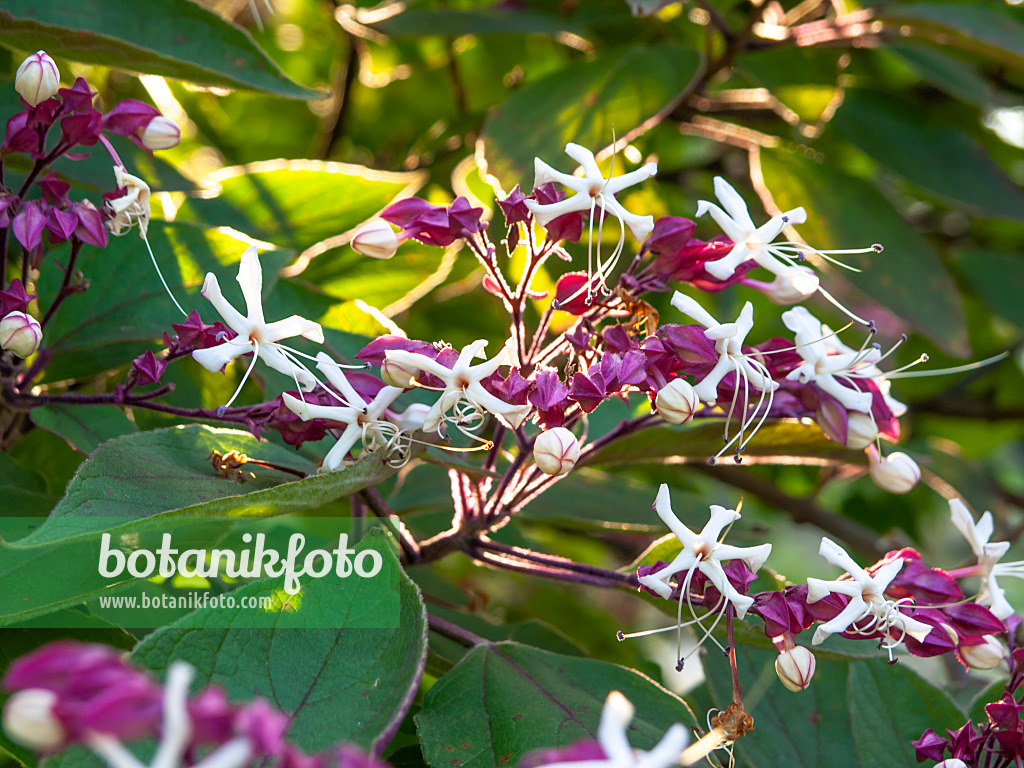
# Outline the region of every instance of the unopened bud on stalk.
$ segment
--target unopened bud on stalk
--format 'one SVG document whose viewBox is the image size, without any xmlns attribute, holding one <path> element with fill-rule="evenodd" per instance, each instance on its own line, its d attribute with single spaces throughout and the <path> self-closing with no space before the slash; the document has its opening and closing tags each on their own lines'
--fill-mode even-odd
<svg viewBox="0 0 1024 768">
<path fill-rule="evenodd" d="M 0 348 L 7 350 L 24 359 L 33 354 L 38 348 L 42 338 L 42 331 L 39 322 L 26 313 L 15 311 L 6 315 L 0 322 Z"/>
<path fill-rule="evenodd" d="M 351 241 L 351 245 L 354 250 L 362 255 L 378 259 L 389 259 L 394 256 L 399 245 L 399 241 L 390 224 L 382 220 L 375 220 L 358 229 Z"/>
<path fill-rule="evenodd" d="M 141 135 L 141 140 L 144 147 L 151 151 L 170 149 L 180 144 L 181 135 L 179 126 L 172 120 L 163 116 L 155 116 L 146 126 Z"/>
<path fill-rule="evenodd" d="M 775 664 L 776 672 L 780 680 L 787 689 L 794 692 L 805 690 L 809 685 L 815 671 L 816 661 L 811 651 L 802 646 L 796 646 L 781 653 L 776 660 Z"/>
<path fill-rule="evenodd" d="M 684 424 L 691 421 L 694 413 L 700 404 L 692 386 L 681 379 L 674 379 L 659 391 L 655 400 L 658 415 L 667 422 L 673 424 Z"/>
<path fill-rule="evenodd" d="M 3 731 L 15 742 L 32 750 L 50 750 L 59 746 L 65 739 L 64 729 L 52 712 L 58 696 L 51 691 L 37 688 L 30 688 L 16 692 L 9 697 L 3 708 L 2 715 Z"/>
<path fill-rule="evenodd" d="M 399 428 L 405 431 L 414 431 L 422 429 L 431 406 L 420 403 L 414 403 L 409 405 L 405 411 L 398 417 L 397 424 Z"/>
<path fill-rule="evenodd" d="M 393 360 L 386 356 L 380 366 L 380 371 L 381 379 L 387 384 L 391 386 L 403 388 L 409 388 L 413 386 L 413 380 L 419 371 L 415 369 L 407 367 Z"/>
<path fill-rule="evenodd" d="M 872 479 L 880 488 L 895 494 L 905 494 L 914 488 L 920 479 L 921 472 L 916 462 L 905 453 L 897 452 L 882 457 L 876 447 L 870 445 L 868 449 L 869 467 L 869 473 Z"/>
<path fill-rule="evenodd" d="M 15 80 L 15 89 L 28 104 L 34 107 L 46 100 L 57 95 L 59 87 L 59 71 L 53 59 L 43 51 L 38 51 L 25 59 L 17 70 Z"/>
<path fill-rule="evenodd" d="M 1006 655 L 1006 651 L 1002 643 L 995 637 L 991 635 L 986 635 L 984 643 L 976 645 L 964 645 L 959 647 L 959 655 L 969 667 L 980 670 L 993 669 L 1002 663 Z"/>
<path fill-rule="evenodd" d="M 861 450 L 866 448 L 878 438 L 878 430 L 875 421 L 868 415 L 850 410 L 846 415 L 847 421 L 846 447 L 855 450 Z M 823 408 L 818 414 L 817 422 L 826 436 L 837 442 L 841 442 L 840 438 Z M 837 405 L 835 410 L 840 410 Z"/>
<path fill-rule="evenodd" d="M 580 446 L 578 441 L 571 431 L 563 427 L 558 427 L 547 430 L 538 436 L 534 445 L 533 455 L 535 463 L 544 473 L 554 476 L 564 475 L 573 469 L 580 455 Z"/>
</svg>

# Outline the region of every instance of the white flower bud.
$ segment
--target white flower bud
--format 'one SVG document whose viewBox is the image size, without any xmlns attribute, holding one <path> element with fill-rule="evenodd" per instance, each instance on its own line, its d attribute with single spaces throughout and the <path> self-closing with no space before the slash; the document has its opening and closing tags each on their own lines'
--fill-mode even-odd
<svg viewBox="0 0 1024 768">
<path fill-rule="evenodd" d="M 394 256 L 399 245 L 399 241 L 390 224 L 382 220 L 375 220 L 357 230 L 351 241 L 352 248 L 362 255 L 378 259 L 389 259 Z"/>
<path fill-rule="evenodd" d="M 769 300 L 778 305 L 786 306 L 798 303 L 806 299 L 817 291 L 819 286 L 819 279 L 809 267 L 797 266 L 783 275 L 777 275 L 772 282 L 766 285 L 762 290 Z"/>
<path fill-rule="evenodd" d="M 393 360 L 386 356 L 380 367 L 380 372 L 381 378 L 387 385 L 403 388 L 408 388 L 413 386 L 412 381 L 419 372 L 417 369 L 411 368 L 403 365 Z"/>
<path fill-rule="evenodd" d="M 408 431 L 422 430 L 427 415 L 431 407 L 421 403 L 413 403 L 398 417 L 397 424 L 401 430 Z"/>
<path fill-rule="evenodd" d="M 869 415 L 850 410 L 847 414 L 847 432 L 846 447 L 855 450 L 863 450 L 873 443 L 878 438 L 878 429 L 873 419 Z M 827 437 L 836 442 L 840 442 L 839 436 L 832 427 L 829 416 L 834 414 L 841 406 L 829 403 L 818 411 L 817 423 Z"/>
<path fill-rule="evenodd" d="M 921 474 L 920 469 L 914 460 L 906 454 L 901 452 L 895 452 L 886 456 L 880 456 L 877 450 L 872 447 L 868 450 L 869 462 L 869 473 L 872 479 L 880 488 L 895 494 L 905 494 L 914 488 L 918 482 Z"/>
<path fill-rule="evenodd" d="M 170 149 L 180 144 L 181 135 L 179 126 L 172 120 L 163 116 L 155 116 L 146 126 L 141 135 L 141 140 L 144 147 L 150 151 Z"/>
<path fill-rule="evenodd" d="M 779 654 L 775 662 L 776 673 L 783 684 L 789 691 L 798 692 L 804 690 L 808 687 L 815 672 L 816 662 L 814 655 L 806 648 L 802 646 L 796 646 Z"/>
<path fill-rule="evenodd" d="M 699 406 L 699 400 L 692 386 L 681 379 L 674 379 L 659 391 L 655 400 L 658 415 L 667 422 L 673 424 L 684 424 L 691 421 L 694 413 Z"/>
<path fill-rule="evenodd" d="M 0 322 L 0 349 L 9 350 L 19 357 L 26 358 L 33 354 L 38 348 L 42 338 L 42 330 L 39 322 L 26 313 L 15 311 L 5 316 Z"/>
<path fill-rule="evenodd" d="M 57 700 L 56 694 L 48 690 L 35 688 L 21 690 L 10 696 L 3 707 L 2 716 L 3 731 L 16 743 L 33 750 L 48 750 L 59 746 L 65 739 L 64 729 L 53 713 L 53 708 Z"/>
<path fill-rule="evenodd" d="M 53 59 L 43 51 L 38 51 L 25 59 L 17 70 L 15 80 L 15 89 L 27 103 L 34 107 L 44 101 L 57 95 L 60 77 L 58 69 Z"/>
<path fill-rule="evenodd" d="M 955 758 L 949 758 L 947 759 L 935 764 L 934 768 L 969 768 L 962 760 Z"/>
<path fill-rule="evenodd" d="M 533 457 L 536 464 L 544 473 L 555 476 L 564 475 L 573 469 L 580 455 L 580 446 L 578 441 L 571 431 L 563 427 L 557 427 L 546 431 L 539 435 L 534 443 Z"/>
<path fill-rule="evenodd" d="M 970 668 L 982 670 L 993 669 L 1002 663 L 1006 655 L 1006 650 L 1001 642 L 995 637 L 991 635 L 986 635 L 984 644 L 959 646 L 959 655 Z"/>
</svg>

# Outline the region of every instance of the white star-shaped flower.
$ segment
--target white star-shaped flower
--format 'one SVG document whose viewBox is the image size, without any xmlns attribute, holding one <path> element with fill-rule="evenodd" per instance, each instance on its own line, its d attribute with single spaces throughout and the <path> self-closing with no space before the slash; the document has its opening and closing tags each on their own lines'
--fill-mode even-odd
<svg viewBox="0 0 1024 768">
<path fill-rule="evenodd" d="M 422 427 L 423 431 L 441 433 L 443 422 L 451 421 L 460 427 L 475 423 L 474 414 L 479 415 L 485 411 L 500 417 L 513 428 L 518 428 L 529 414 L 532 406 L 509 404 L 487 391 L 481 382 L 504 365 L 513 365 L 509 344 L 505 345 L 495 358 L 471 366 L 471 361 L 482 353 L 487 344 L 487 340 L 478 340 L 462 349 L 451 369 L 422 354 L 399 350 L 388 350 L 385 354 L 386 360 L 408 370 L 426 372 L 441 380 L 445 384 L 440 396 L 427 413 Z M 467 404 L 473 413 L 467 413 L 458 406 Z M 455 416 L 448 416 L 451 410 L 455 410 Z"/>
<path fill-rule="evenodd" d="M 864 358 L 855 365 L 855 373 L 857 377 L 871 379 L 878 387 L 888 408 L 897 419 L 906 413 L 908 408 L 905 404 L 896 400 L 890 395 L 891 383 L 886 377 L 886 373 L 877 366 L 878 358 Z M 827 351 L 832 354 L 856 355 L 862 352 L 848 346 L 837 337 L 827 325 L 822 325 L 822 335 L 829 337 L 824 341 Z M 891 349 L 886 355 L 891 354 Z"/>
<path fill-rule="evenodd" d="M 716 204 L 702 200 L 698 202 L 697 217 L 709 212 L 711 216 L 734 243 L 733 249 L 722 258 L 705 264 L 705 268 L 708 273 L 721 280 L 729 279 L 742 262 L 752 259 L 774 274 L 793 281 L 802 295 L 808 295 L 818 288 L 818 278 L 797 267 L 787 251 L 792 249 L 789 243 L 771 244 L 787 225 L 803 224 L 806 220 L 806 211 L 800 207 L 774 217 L 760 227 L 756 227 L 752 221 L 745 202 L 732 186 L 719 176 L 714 178 L 715 193 L 725 210 Z"/>
<path fill-rule="evenodd" d="M 330 472 L 341 468 L 348 453 L 360 439 L 366 447 L 387 447 L 393 444 L 400 430 L 386 419 L 387 409 L 404 390 L 394 386 L 384 386 L 369 403 L 364 405 L 364 400 L 353 387 L 339 367 L 326 353 L 320 352 L 317 357 L 317 367 L 337 389 L 347 405 L 329 406 L 306 402 L 287 393 L 282 396 L 284 404 L 305 421 L 319 418 L 347 424 L 339 439 L 323 460 L 322 470 Z"/>
<path fill-rule="evenodd" d="M 568 143 L 564 151 L 584 168 L 583 178 L 559 172 L 538 158 L 535 158 L 535 188 L 551 182 L 557 182 L 572 190 L 575 194 L 555 203 L 541 204 L 529 199 L 524 202 L 542 226 L 562 215 L 573 212 L 590 212 L 592 216 L 596 208 L 609 213 L 627 226 L 638 241 L 643 241 L 654 227 L 653 216 L 642 216 L 628 212 L 616 199 L 615 195 L 627 188 L 653 177 L 657 172 L 657 164 L 649 163 L 631 172 L 607 179 L 603 176 L 591 151 L 574 143 Z"/>
<path fill-rule="evenodd" d="M 192 357 L 210 372 L 218 372 L 231 360 L 247 353 L 253 353 L 253 359 L 241 383 L 228 404 L 234 400 L 258 359 L 262 358 L 269 367 L 293 378 L 300 387 L 308 391 L 317 381 L 307 368 L 299 362 L 293 352 L 279 343 L 282 339 L 301 336 L 318 343 L 324 343 L 322 328 L 318 323 L 294 315 L 281 321 L 265 323 L 262 305 L 262 272 L 256 247 L 251 245 L 242 255 L 237 279 L 245 299 L 247 315 L 243 316 L 223 296 L 216 275 L 208 272 L 202 290 L 202 295 L 212 303 L 224 321 L 238 336 L 214 347 L 193 351 Z"/>
<path fill-rule="evenodd" d="M 723 562 L 739 559 L 754 573 L 761 567 L 771 552 L 771 543 L 752 547 L 738 547 L 724 544 L 719 540 L 723 530 L 741 516 L 738 512 L 716 505 L 710 505 L 711 517 L 699 535 L 695 533 L 679 520 L 672 510 L 668 486 L 662 483 L 654 507 L 659 516 L 681 543 L 682 550 L 669 565 L 656 572 L 640 578 L 639 582 L 668 600 L 673 592 L 668 580 L 675 574 L 695 569 L 703 573 L 734 608 L 738 617 L 742 618 L 753 603 L 753 599 L 739 593 L 729 581 L 722 567 Z"/>
<path fill-rule="evenodd" d="M 871 576 L 853 560 L 845 550 L 828 538 L 823 538 L 818 553 L 831 564 L 844 569 L 852 578 L 828 581 L 811 577 L 807 579 L 808 589 L 807 603 L 814 603 L 833 593 L 847 595 L 850 599 L 843 610 L 832 619 L 818 626 L 812 638 L 813 646 L 822 643 L 829 635 L 846 631 L 865 618 L 870 619 L 866 626 L 855 627 L 855 631 L 869 635 L 879 631 L 890 639 L 885 647 L 891 650 L 908 634 L 922 642 L 933 627 L 900 612 L 900 602 L 887 599 L 883 594 L 903 566 L 903 559 L 897 558 L 883 565 Z M 894 640 L 890 633 L 893 628 L 902 635 Z"/>
<path fill-rule="evenodd" d="M 119 198 L 105 200 L 104 205 L 111 215 L 106 224 L 115 236 L 121 235 L 123 231 L 131 228 L 137 222 L 142 235 L 146 237 L 150 215 L 150 188 L 145 181 L 127 172 L 124 167 L 116 165 L 114 171 L 117 187 L 125 189 L 125 194 Z"/>
<path fill-rule="evenodd" d="M 994 529 L 992 515 L 989 511 L 984 512 L 976 524 L 966 506 L 960 499 L 953 499 L 949 502 L 952 522 L 959 532 L 965 537 L 978 560 L 978 575 L 980 579 L 980 587 L 976 602 L 991 609 L 993 614 L 1002 620 L 1014 614 L 1015 610 L 1006 599 L 1004 591 L 998 584 L 997 575 L 1008 575 L 1020 578 L 1024 575 L 1024 564 L 1018 563 L 997 564 L 1010 547 L 1010 542 L 989 542 Z"/>
<path fill-rule="evenodd" d="M 728 373 L 735 371 L 739 379 L 745 381 L 755 390 L 772 392 L 778 388 L 778 383 L 774 382 L 764 366 L 743 353 L 742 346 L 753 325 L 751 302 L 745 302 L 736 323 L 721 324 L 692 298 L 676 291 L 671 302 L 674 307 L 706 328 L 705 335 L 709 340 L 714 341 L 719 358 L 714 368 L 694 387 L 694 391 L 703 402 L 715 403 L 718 398 L 718 385 Z"/>
<path fill-rule="evenodd" d="M 830 355 L 824 338 L 827 334 L 820 323 L 805 307 L 795 307 L 782 314 L 783 323 L 795 334 L 796 350 L 804 362 L 788 374 L 786 378 L 805 384 L 811 383 L 840 402 L 847 410 L 870 414 L 873 395 L 843 384 L 853 376 L 862 377 L 859 373 L 861 366 L 873 365 L 881 356 L 880 352 L 872 347 L 859 351 L 851 350 Z"/>
<path fill-rule="evenodd" d="M 678 723 L 670 727 L 659 742 L 649 751 L 635 749 L 630 746 L 628 734 L 629 725 L 635 715 L 635 706 L 619 691 L 612 691 L 605 701 L 597 734 L 599 743 L 606 756 L 602 761 L 596 759 L 548 764 L 539 768 L 667 768 L 681 764 L 681 754 L 690 739 L 684 725 Z"/>
</svg>

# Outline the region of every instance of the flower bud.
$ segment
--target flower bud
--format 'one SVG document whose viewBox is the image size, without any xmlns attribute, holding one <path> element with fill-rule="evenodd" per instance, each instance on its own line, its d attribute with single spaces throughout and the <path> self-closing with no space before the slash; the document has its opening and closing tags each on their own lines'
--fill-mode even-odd
<svg viewBox="0 0 1024 768">
<path fill-rule="evenodd" d="M 934 768 L 968 768 L 965 762 L 957 758 L 949 758 L 935 764 Z"/>
<path fill-rule="evenodd" d="M 844 412 L 840 405 L 829 404 L 820 408 L 817 417 L 817 423 L 827 437 L 836 442 L 842 442 L 836 426 L 832 423 L 831 418 L 847 418 L 845 447 L 855 450 L 863 450 L 873 443 L 878 438 L 878 430 L 875 422 L 869 415 L 853 411 Z"/>
<path fill-rule="evenodd" d="M 797 266 L 783 275 L 777 275 L 771 283 L 762 284 L 764 288 L 757 288 L 776 305 L 786 306 L 798 303 L 806 299 L 817 291 L 819 286 L 819 279 L 809 267 Z"/>
<path fill-rule="evenodd" d="M 780 680 L 787 689 L 794 692 L 805 690 L 809 685 L 815 671 L 816 661 L 811 651 L 802 646 L 796 646 L 791 649 L 780 653 L 775 662 L 776 672 Z"/>
<path fill-rule="evenodd" d="M 399 241 L 391 226 L 386 221 L 376 220 L 365 225 L 357 230 L 351 241 L 351 245 L 354 250 L 362 255 L 378 259 L 389 259 L 393 257 L 399 245 Z"/>
<path fill-rule="evenodd" d="M 580 446 L 578 441 L 571 431 L 563 427 L 556 427 L 540 434 L 534 443 L 533 455 L 535 463 L 544 473 L 555 476 L 564 475 L 573 469 L 580 455 Z"/>
<path fill-rule="evenodd" d="M 33 107 L 57 95 L 60 77 L 58 69 L 53 59 L 43 51 L 38 51 L 25 59 L 17 70 L 15 80 L 15 89 L 27 103 Z"/>
<path fill-rule="evenodd" d="M 412 381 L 419 372 L 417 369 L 407 367 L 398 363 L 386 355 L 380 366 L 380 372 L 381 378 L 387 385 L 403 388 L 409 388 L 413 386 Z"/>
<path fill-rule="evenodd" d="M 970 667 L 979 670 L 993 669 L 1002 663 L 1006 655 L 1006 651 L 1002 643 L 992 635 L 985 635 L 983 643 L 976 645 L 963 645 L 958 648 L 961 659 Z"/>
<path fill-rule="evenodd" d="M 31 688 L 18 691 L 9 697 L 3 708 L 2 715 L 2 724 L 4 732 L 16 743 L 33 750 L 49 750 L 58 747 L 65 739 L 64 730 L 60 722 L 52 713 L 58 697 L 54 692 L 39 688 Z"/>
<path fill-rule="evenodd" d="M 914 488 L 920 479 L 920 469 L 914 460 L 904 453 L 900 452 L 895 452 L 887 456 L 881 456 L 875 446 L 870 446 L 868 450 L 869 462 L 869 473 L 872 479 L 880 488 L 895 494 L 905 494 Z"/>
<path fill-rule="evenodd" d="M 415 431 L 423 428 L 430 406 L 420 403 L 413 403 L 398 417 L 397 424 L 400 429 L 406 431 Z"/>
<path fill-rule="evenodd" d="M 149 121 L 142 133 L 141 140 L 144 147 L 150 151 L 170 149 L 178 145 L 181 139 L 180 128 L 173 120 L 163 116 L 157 116 Z"/>
<path fill-rule="evenodd" d="M 659 391 L 655 400 L 658 415 L 667 422 L 673 424 L 684 424 L 691 421 L 694 413 L 699 406 L 699 400 L 694 391 L 692 386 L 682 379 L 674 379 Z"/>
<path fill-rule="evenodd" d="M 9 350 L 19 357 L 26 358 L 33 354 L 38 348 L 42 338 L 42 331 L 39 322 L 26 313 L 16 311 L 8 314 L 0 321 L 0 349 Z"/>
</svg>

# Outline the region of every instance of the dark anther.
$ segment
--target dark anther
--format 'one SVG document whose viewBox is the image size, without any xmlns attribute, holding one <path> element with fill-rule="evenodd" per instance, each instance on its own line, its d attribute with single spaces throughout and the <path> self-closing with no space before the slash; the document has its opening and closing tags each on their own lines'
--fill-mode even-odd
<svg viewBox="0 0 1024 768">
<path fill-rule="evenodd" d="M 707 461 L 708 465 L 713 466 L 716 464 L 716 458 L 714 457 L 709 457 Z"/>
<path fill-rule="evenodd" d="M 684 659 L 680 659 L 677 663 L 675 670 L 678 672 L 682 672 L 684 667 Z"/>
<path fill-rule="evenodd" d="M 552 309 L 557 310 L 560 308 L 561 303 L 557 300 L 552 300 L 551 305 Z"/>
<path fill-rule="evenodd" d="M 877 243 L 876 243 L 871 246 L 871 250 L 877 253 L 881 253 L 884 249 L 882 245 Z"/>
<path fill-rule="evenodd" d="M 621 630 L 617 631 L 616 636 L 618 641 L 623 641 L 625 638 L 625 634 L 624 634 Z"/>
<path fill-rule="evenodd" d="M 227 405 L 222 405 L 217 408 L 216 413 L 218 418 L 223 417 L 227 409 Z"/>
</svg>

